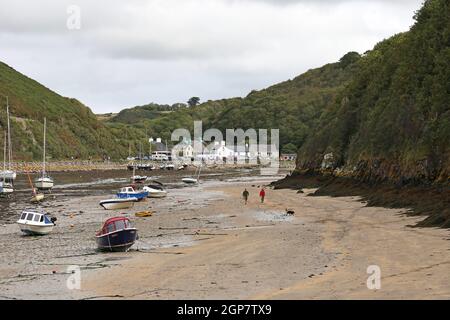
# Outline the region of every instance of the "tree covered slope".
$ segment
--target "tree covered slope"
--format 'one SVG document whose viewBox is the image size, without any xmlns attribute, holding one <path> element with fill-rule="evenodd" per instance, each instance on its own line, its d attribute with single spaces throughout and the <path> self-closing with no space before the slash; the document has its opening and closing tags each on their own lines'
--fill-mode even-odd
<svg viewBox="0 0 450 320">
<path fill-rule="evenodd" d="M 428 0 L 416 15 L 416 22 L 409 32 L 397 35 L 380 43 L 362 58 L 350 84 L 339 95 L 338 99 L 322 115 L 316 128 L 309 136 L 299 153 L 298 168 L 320 168 L 326 154 L 332 155 L 327 164 L 333 168 L 343 168 L 346 172 L 367 180 L 409 182 L 439 181 L 448 182 L 450 170 L 450 6 L 447 0 Z"/>
</svg>

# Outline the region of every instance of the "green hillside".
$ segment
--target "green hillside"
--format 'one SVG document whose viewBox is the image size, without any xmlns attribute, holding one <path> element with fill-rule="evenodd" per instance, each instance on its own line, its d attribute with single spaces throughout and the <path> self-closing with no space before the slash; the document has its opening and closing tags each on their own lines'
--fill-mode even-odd
<svg viewBox="0 0 450 320">
<path fill-rule="evenodd" d="M 186 128 L 193 131 L 193 121 L 202 119 L 204 129 L 217 128 L 225 132 L 226 129 L 240 128 L 244 129 L 253 128 L 279 128 L 282 149 L 287 152 L 296 152 L 297 148 L 302 145 L 310 129 L 315 126 L 318 119 L 325 107 L 334 100 L 338 92 L 342 90 L 357 68 L 357 62 L 360 57 L 357 53 L 350 53 L 342 58 L 340 62 L 327 65 L 321 68 L 311 70 L 296 78 L 273 86 L 260 91 L 254 91 L 244 98 L 237 98 L 209 101 L 194 107 L 178 104 L 174 106 L 162 106 L 153 104 L 124 110 L 107 122 L 108 126 L 115 126 L 119 124 L 128 124 L 140 129 L 146 129 L 150 135 L 161 137 L 170 140 L 171 132 L 177 128 Z"/>
<path fill-rule="evenodd" d="M 41 159 L 42 153 L 43 127 L 43 117 L 47 117 L 48 131 L 47 139 L 49 156 L 53 159 L 88 158 L 100 158 L 107 156 L 118 158 L 128 153 L 128 144 L 122 132 L 116 132 L 111 130 L 98 120 L 91 110 L 75 99 L 71 99 L 63 97 L 18 72 L 4 63 L 0 63 L 0 136 L 3 143 L 3 135 L 6 128 L 6 96 L 8 96 L 11 114 L 13 156 L 14 160 L 26 160 Z M 138 136 L 139 132 L 131 130 L 130 135 Z"/>
<path fill-rule="evenodd" d="M 383 181 L 388 180 L 404 183 L 412 182 L 437 181 L 448 182 L 450 170 L 450 6 L 447 0 L 428 0 L 415 16 L 416 22 L 409 32 L 397 35 L 378 44 L 359 61 L 359 67 L 348 87 L 340 93 L 337 101 L 328 108 L 321 117 L 317 129 L 312 132 L 300 151 L 298 165 L 300 169 L 320 167 L 325 154 L 334 154 L 329 163 L 330 167 L 343 169 L 347 173 L 365 180 Z"/>
</svg>

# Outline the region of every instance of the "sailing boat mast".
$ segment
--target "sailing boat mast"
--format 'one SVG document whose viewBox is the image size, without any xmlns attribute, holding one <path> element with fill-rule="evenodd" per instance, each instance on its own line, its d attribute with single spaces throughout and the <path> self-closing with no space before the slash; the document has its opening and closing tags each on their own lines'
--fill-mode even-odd
<svg viewBox="0 0 450 320">
<path fill-rule="evenodd" d="M 11 145 L 11 137 L 10 122 L 9 107 L 9 103 L 8 96 L 6 96 L 7 110 L 7 121 L 8 139 L 8 170 L 11 170 L 11 160 L 12 156 Z"/>
<path fill-rule="evenodd" d="M 5 130 L 4 133 L 4 153 L 3 157 L 4 155 L 3 167 L 3 171 L 6 171 L 6 160 L 7 156 L 6 156 L 7 140 L 7 134 Z"/>
<path fill-rule="evenodd" d="M 43 167 L 42 176 L 44 179 L 46 172 L 46 119 L 44 116 L 44 135 L 43 152 Z"/>
</svg>

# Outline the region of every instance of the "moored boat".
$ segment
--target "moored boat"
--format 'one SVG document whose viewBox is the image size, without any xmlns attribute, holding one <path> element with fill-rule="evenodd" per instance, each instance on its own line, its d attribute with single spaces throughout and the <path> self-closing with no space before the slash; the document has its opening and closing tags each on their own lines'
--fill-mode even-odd
<svg viewBox="0 0 450 320">
<path fill-rule="evenodd" d="M 137 229 L 132 227 L 129 219 L 125 217 L 115 217 L 113 218 L 107 219 L 102 228 L 96 235 L 96 240 L 99 250 L 106 251 L 114 251 L 123 252 L 128 250 L 135 242 L 137 238 Z"/>
<path fill-rule="evenodd" d="M 45 235 L 51 233 L 55 225 L 56 218 L 50 218 L 47 213 L 42 212 L 38 212 L 30 210 L 26 210 L 21 213 L 21 216 L 17 222 L 22 232 L 27 235 Z"/>
<path fill-rule="evenodd" d="M 134 183 L 144 183 L 147 179 L 149 177 L 145 176 L 135 175 L 131 177 L 131 181 Z"/>
<path fill-rule="evenodd" d="M 159 198 L 166 197 L 167 195 L 167 191 L 166 191 L 161 183 L 154 181 L 153 183 L 144 187 L 143 186 L 143 190 L 148 192 L 148 197 L 151 198 Z"/>
<path fill-rule="evenodd" d="M 106 210 L 112 210 L 125 209 L 132 208 L 137 200 L 136 198 L 112 198 L 114 199 L 101 200 L 99 204 Z"/>
<path fill-rule="evenodd" d="M 135 186 L 128 186 L 121 188 L 117 194 L 118 198 L 124 199 L 130 198 L 134 198 L 138 200 L 139 201 L 147 197 L 148 197 L 148 192 L 143 190 L 137 190 L 133 187 Z"/>
<path fill-rule="evenodd" d="M 47 175 L 46 170 L 46 118 L 44 118 L 44 128 L 43 157 L 43 161 L 42 176 L 37 179 L 36 178 L 35 184 L 36 188 L 40 190 L 50 190 L 52 189 L 54 185 L 54 181 L 51 177 Z"/>
<path fill-rule="evenodd" d="M 196 178 L 194 177 L 188 177 L 182 178 L 182 182 L 186 183 L 187 184 L 198 184 L 200 180 L 201 166 L 198 168 L 198 172 L 196 169 L 196 172 L 194 176 L 196 176 Z"/>
</svg>

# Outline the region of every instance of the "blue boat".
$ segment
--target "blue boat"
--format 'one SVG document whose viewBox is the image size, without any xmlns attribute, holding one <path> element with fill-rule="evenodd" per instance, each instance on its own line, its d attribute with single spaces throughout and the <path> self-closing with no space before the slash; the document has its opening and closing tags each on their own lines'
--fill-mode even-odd
<svg viewBox="0 0 450 320">
<path fill-rule="evenodd" d="M 118 198 L 124 199 L 129 198 L 135 198 L 139 201 L 143 200 L 143 199 L 147 198 L 149 192 L 141 190 L 137 190 L 133 187 L 135 186 L 128 186 L 120 189 L 120 190 L 117 194 Z"/>
<path fill-rule="evenodd" d="M 107 220 L 104 224 L 101 231 L 96 234 L 96 239 L 99 250 L 103 251 L 124 252 L 128 250 L 135 242 L 138 238 L 137 229 L 132 227 L 129 219 L 125 217 L 115 217 Z"/>
</svg>

